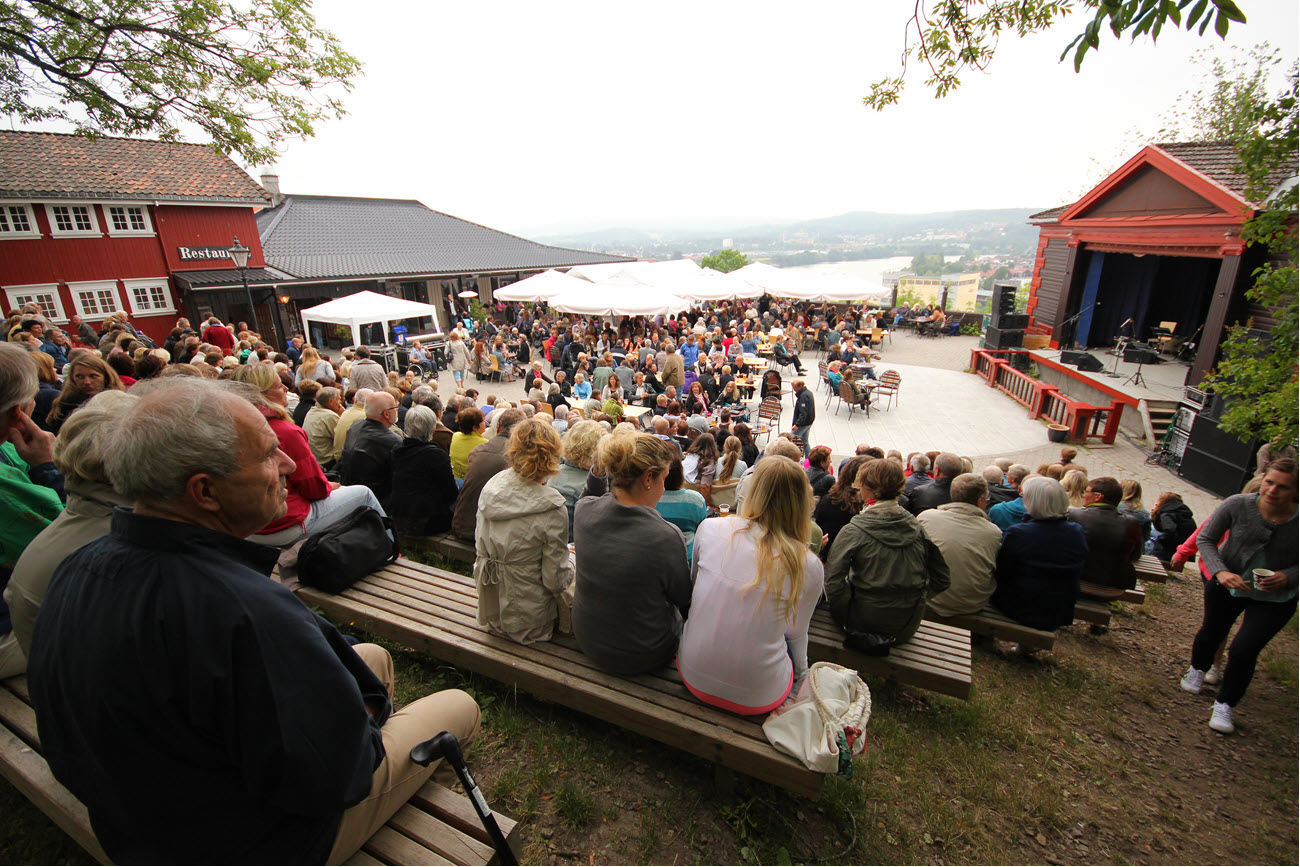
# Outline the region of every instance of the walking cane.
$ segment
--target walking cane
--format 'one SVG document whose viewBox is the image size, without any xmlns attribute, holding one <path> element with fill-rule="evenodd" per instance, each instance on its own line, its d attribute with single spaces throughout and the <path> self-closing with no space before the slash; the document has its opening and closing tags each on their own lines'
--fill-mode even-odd
<svg viewBox="0 0 1300 867">
<path fill-rule="evenodd" d="M 414 746 L 410 753 L 411 760 L 424 767 L 439 759 L 448 761 L 459 778 L 496 850 L 500 864 L 514 866 L 518 861 L 499 827 L 478 786 L 469 771 L 456 736 L 444 730 L 433 738 Z"/>
</svg>

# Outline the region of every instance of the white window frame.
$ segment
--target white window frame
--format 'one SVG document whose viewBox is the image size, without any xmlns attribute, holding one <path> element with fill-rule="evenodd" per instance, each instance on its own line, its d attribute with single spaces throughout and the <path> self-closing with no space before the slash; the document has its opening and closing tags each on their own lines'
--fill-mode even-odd
<svg viewBox="0 0 1300 867">
<path fill-rule="evenodd" d="M 67 323 L 69 319 L 64 311 L 62 299 L 56 282 L 45 284 L 32 284 L 3 287 L 7 302 L 7 309 L 17 309 L 28 300 L 35 300 L 30 297 L 39 294 L 50 296 L 54 310 L 45 312 L 51 322 L 62 325 Z M 44 309 L 45 304 L 41 302 Z"/>
<path fill-rule="evenodd" d="M 103 234 L 99 225 L 95 204 L 91 202 L 79 201 L 58 201 L 45 203 L 45 207 L 52 237 L 57 238 L 82 237 L 102 237 Z M 65 230 L 59 229 L 55 211 L 59 207 L 75 208 L 80 207 L 86 208 L 92 225 L 92 229 L 86 230 L 79 229 Z"/>
<path fill-rule="evenodd" d="M 151 236 L 155 234 L 148 208 L 144 203 L 118 202 L 109 202 L 102 204 L 108 234 L 113 237 L 136 237 Z M 118 229 L 114 227 L 112 211 L 115 208 L 131 208 L 138 209 L 143 217 L 145 225 L 144 229 Z"/>
<path fill-rule="evenodd" d="M 121 281 L 133 316 L 153 316 L 177 313 L 168 277 L 162 277 L 153 279 L 134 279 Z M 134 289 L 147 289 L 161 286 L 165 303 L 165 307 L 142 307 L 137 304 Z"/>
<path fill-rule="evenodd" d="M 19 208 L 24 211 L 29 227 L 27 231 L 0 231 L 0 240 L 7 239 L 31 239 L 41 237 L 41 233 L 35 218 L 34 211 L 31 204 L 22 202 L 1 201 L 0 206 L 4 211 L 6 223 L 12 226 L 10 208 Z"/>
<path fill-rule="evenodd" d="M 102 280 L 100 281 L 83 281 L 67 284 L 76 314 L 87 320 L 101 320 L 113 314 L 124 310 L 117 280 Z M 111 296 L 115 303 L 114 309 L 108 310 L 101 309 L 96 312 L 87 312 L 79 296 L 80 292 L 88 291 L 98 293 L 105 290 L 111 290 Z"/>
</svg>

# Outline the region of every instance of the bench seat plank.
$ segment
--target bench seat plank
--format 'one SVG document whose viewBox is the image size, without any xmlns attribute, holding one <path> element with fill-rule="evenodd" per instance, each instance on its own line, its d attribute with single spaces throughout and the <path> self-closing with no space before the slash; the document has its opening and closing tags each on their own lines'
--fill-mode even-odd
<svg viewBox="0 0 1300 867">
<path fill-rule="evenodd" d="M 936 614 L 933 610 L 928 610 L 927 617 L 931 621 L 965 628 L 973 633 L 1016 643 L 1038 650 L 1050 650 L 1054 647 L 1055 632 L 1041 630 L 1021 624 L 992 607 L 986 607 L 982 611 L 972 614 L 945 616 Z"/>
<path fill-rule="evenodd" d="M 1135 565 L 1138 576 L 1142 581 L 1152 583 L 1166 583 L 1168 579 L 1168 572 L 1159 559 L 1153 555 L 1141 555 Z"/>
<path fill-rule="evenodd" d="M 389 864 L 432 865 L 439 867 L 452 863 L 440 855 L 390 827 L 384 826 L 374 833 L 362 847 L 364 851 Z"/>
<path fill-rule="evenodd" d="M 1107 603 L 1098 601 L 1093 601 L 1080 598 L 1075 605 L 1074 613 L 1075 619 L 1094 625 L 1103 626 L 1109 626 L 1112 614 Z"/>
</svg>

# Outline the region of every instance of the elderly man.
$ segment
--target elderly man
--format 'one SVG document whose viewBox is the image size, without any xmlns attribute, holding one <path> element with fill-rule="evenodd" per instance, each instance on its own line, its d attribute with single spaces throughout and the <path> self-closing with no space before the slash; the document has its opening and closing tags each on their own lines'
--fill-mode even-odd
<svg viewBox="0 0 1300 867">
<path fill-rule="evenodd" d="M 463 485 L 457 498 L 451 526 L 452 532 L 459 538 L 472 542 L 475 538 L 478 501 L 483 488 L 492 478 L 509 467 L 505 454 L 511 432 L 524 418 L 524 413 L 518 409 L 511 408 L 494 411 L 494 417 L 497 421 L 497 433 L 493 438 L 472 449 L 469 454 Z"/>
<path fill-rule="evenodd" d="M 333 449 L 333 459 L 336 463 L 341 458 L 344 447 L 346 443 L 347 435 L 353 425 L 365 418 L 365 401 L 373 392 L 369 389 L 358 389 L 353 393 L 352 404 L 345 409 L 340 416 L 335 429 Z"/>
<path fill-rule="evenodd" d="M 402 437 L 391 429 L 397 418 L 398 407 L 396 399 L 385 391 L 379 391 L 367 396 L 365 406 L 365 418 L 355 423 L 348 433 L 346 442 L 338 467 L 340 479 L 344 485 L 366 485 L 383 504 L 392 488 L 392 449 L 401 442 Z"/>
<path fill-rule="evenodd" d="M 334 446 L 337 427 L 344 412 L 342 404 L 342 394 L 338 388 L 329 387 L 319 389 L 316 394 L 314 404 L 308 411 L 302 425 L 312 453 L 324 469 L 329 469 L 335 464 Z"/>
<path fill-rule="evenodd" d="M 349 378 L 351 384 L 359 389 L 368 388 L 375 391 L 383 389 L 388 383 L 386 373 L 381 365 L 371 359 L 368 347 L 359 345 L 354 352 L 354 361 L 350 369 Z"/>
<path fill-rule="evenodd" d="M 918 485 L 909 494 L 909 509 L 913 515 L 918 515 L 927 509 L 935 508 L 951 501 L 950 487 L 953 481 L 962 471 L 962 462 L 960 457 L 954 454 L 945 452 L 934 458 L 935 478 L 927 484 Z"/>
<path fill-rule="evenodd" d="M 6 588 L 14 566 L 27 547 L 62 511 L 64 479 L 52 462 L 54 435 L 39 428 L 30 417 L 38 387 L 37 366 L 27 351 L 14 344 L 0 342 L 0 507 L 0 592 Z M 22 673 L 25 661 L 13 632 L 8 605 L 0 601 L 0 679 Z"/>
<path fill-rule="evenodd" d="M 989 519 L 1005 533 L 1008 528 L 1024 520 L 1026 513 L 1025 503 L 1021 497 L 1021 493 L 1024 482 L 1032 475 L 1028 467 L 1018 464 L 1013 464 L 1007 471 L 1008 486 L 1014 489 L 1016 493 L 1015 498 L 989 507 Z"/>
<path fill-rule="evenodd" d="M 286 476 L 295 469 L 260 412 L 231 387 L 192 377 L 175 377 L 150 390 L 117 426 L 104 465 L 113 487 L 135 507 L 114 511 L 110 533 L 74 553 L 56 570 L 33 635 L 28 678 L 44 751 L 55 776 L 87 806 L 96 837 L 115 863 L 155 863 L 193 860 L 196 844 L 205 860 L 228 863 L 342 862 L 422 785 L 430 773 L 409 761 L 411 747 L 445 729 L 467 740 L 477 733 L 480 711 L 462 691 L 441 692 L 391 712 L 392 660 L 374 644 L 350 647 L 341 635 L 269 577 L 278 552 L 243 539 L 286 511 Z"/>
<path fill-rule="evenodd" d="M 1084 528 L 1089 550 L 1080 581 L 1106 588 L 1089 594 L 1106 599 L 1120 598 L 1123 590 L 1132 589 L 1136 586 L 1135 562 L 1142 553 L 1140 523 L 1134 518 L 1119 513 L 1117 508 L 1122 498 L 1122 489 L 1118 481 L 1110 477 L 1099 477 L 1090 481 L 1084 494 L 1084 508 L 1072 507 L 1066 517 Z"/>
<path fill-rule="evenodd" d="M 985 513 L 988 485 L 983 477 L 972 474 L 960 474 L 951 482 L 952 501 L 921 513 L 917 519 L 940 550 L 949 569 L 950 577 L 949 588 L 929 599 L 929 609 L 941 616 L 952 616 L 977 613 L 983 609 L 997 586 L 994 575 L 1002 534 L 988 519 Z"/>
<path fill-rule="evenodd" d="M 803 379 L 794 379 L 791 384 L 795 395 L 795 403 L 793 417 L 791 423 L 794 435 L 801 440 L 803 444 L 802 448 L 805 459 L 810 448 L 809 441 L 812 426 L 815 419 L 815 408 L 812 393 L 806 387 Z"/>
<path fill-rule="evenodd" d="M 1019 493 L 1015 487 L 1005 482 L 1005 472 L 1000 466 L 990 465 L 981 473 L 989 487 L 988 500 L 990 508 L 997 504 L 1007 502 L 1018 497 Z"/>
</svg>

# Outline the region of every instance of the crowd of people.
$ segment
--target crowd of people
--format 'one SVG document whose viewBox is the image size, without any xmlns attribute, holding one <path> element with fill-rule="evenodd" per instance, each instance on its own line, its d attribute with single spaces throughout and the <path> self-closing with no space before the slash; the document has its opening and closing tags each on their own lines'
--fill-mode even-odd
<svg viewBox="0 0 1300 867">
<path fill-rule="evenodd" d="M 97 835 L 114 861 L 164 858 L 213 820 L 230 830 L 209 854 L 221 860 L 347 858 L 429 775 L 406 757 L 412 744 L 446 729 L 469 741 L 480 723 L 472 698 L 447 690 L 394 711 L 392 662 L 380 647 L 355 645 L 268 577 L 281 552 L 363 505 L 391 518 L 399 535 L 452 533 L 474 544 L 479 623 L 510 640 L 529 645 L 568 631 L 595 667 L 625 676 L 673 665 L 698 700 L 743 715 L 765 714 L 791 699 L 808 670 L 809 622 L 822 599 L 850 645 L 875 654 L 912 638 L 927 613 L 955 617 L 993 606 L 1023 625 L 1048 630 L 1071 624 L 1082 593 L 1108 600 L 1135 586 L 1134 560 L 1149 550 L 1179 567 L 1196 555 L 1206 578 L 1205 615 L 1182 687 L 1192 693 L 1221 680 L 1211 726 L 1228 733 L 1260 652 L 1296 609 L 1296 466 L 1293 457 L 1268 462 L 1253 492 L 1228 499 L 1199 529 L 1179 496 L 1164 492 L 1148 512 L 1138 481 L 1090 475 L 1073 448 L 1034 470 L 1003 458 L 982 469 L 957 454 L 885 451 L 864 444 L 837 465 L 828 447 L 811 445 L 812 396 L 796 378 L 794 421 L 759 453 L 734 378 L 762 337 L 797 361 L 807 334 L 820 332 L 823 350 L 847 361 L 871 312 L 764 303 L 752 309 L 727 304 L 682 320 L 625 320 L 616 328 L 559 320 L 519 307 L 474 336 L 458 323 L 445 350 L 456 388 L 444 404 L 436 389 L 437 357 L 413 354 L 410 370 L 385 372 L 361 346 L 334 362 L 296 336 L 280 352 L 246 329 L 210 319 L 197 331 L 183 318 L 160 347 L 120 316 L 64 334 L 33 308 L 16 312 L 0 354 L 0 497 L 5 607 L 0 610 L 0 677 L 28 672 L 44 748 L 57 777 L 87 804 Z M 514 368 L 525 376 L 526 397 L 513 402 L 480 393 L 469 380 Z M 169 797 L 179 775 L 213 795 L 210 808 L 197 812 Z M 735 503 L 713 503 L 714 488 L 732 487 Z M 1237 618 L 1244 621 L 1224 660 L 1224 640 Z M 651 410 L 625 421 L 627 404 Z"/>
</svg>

